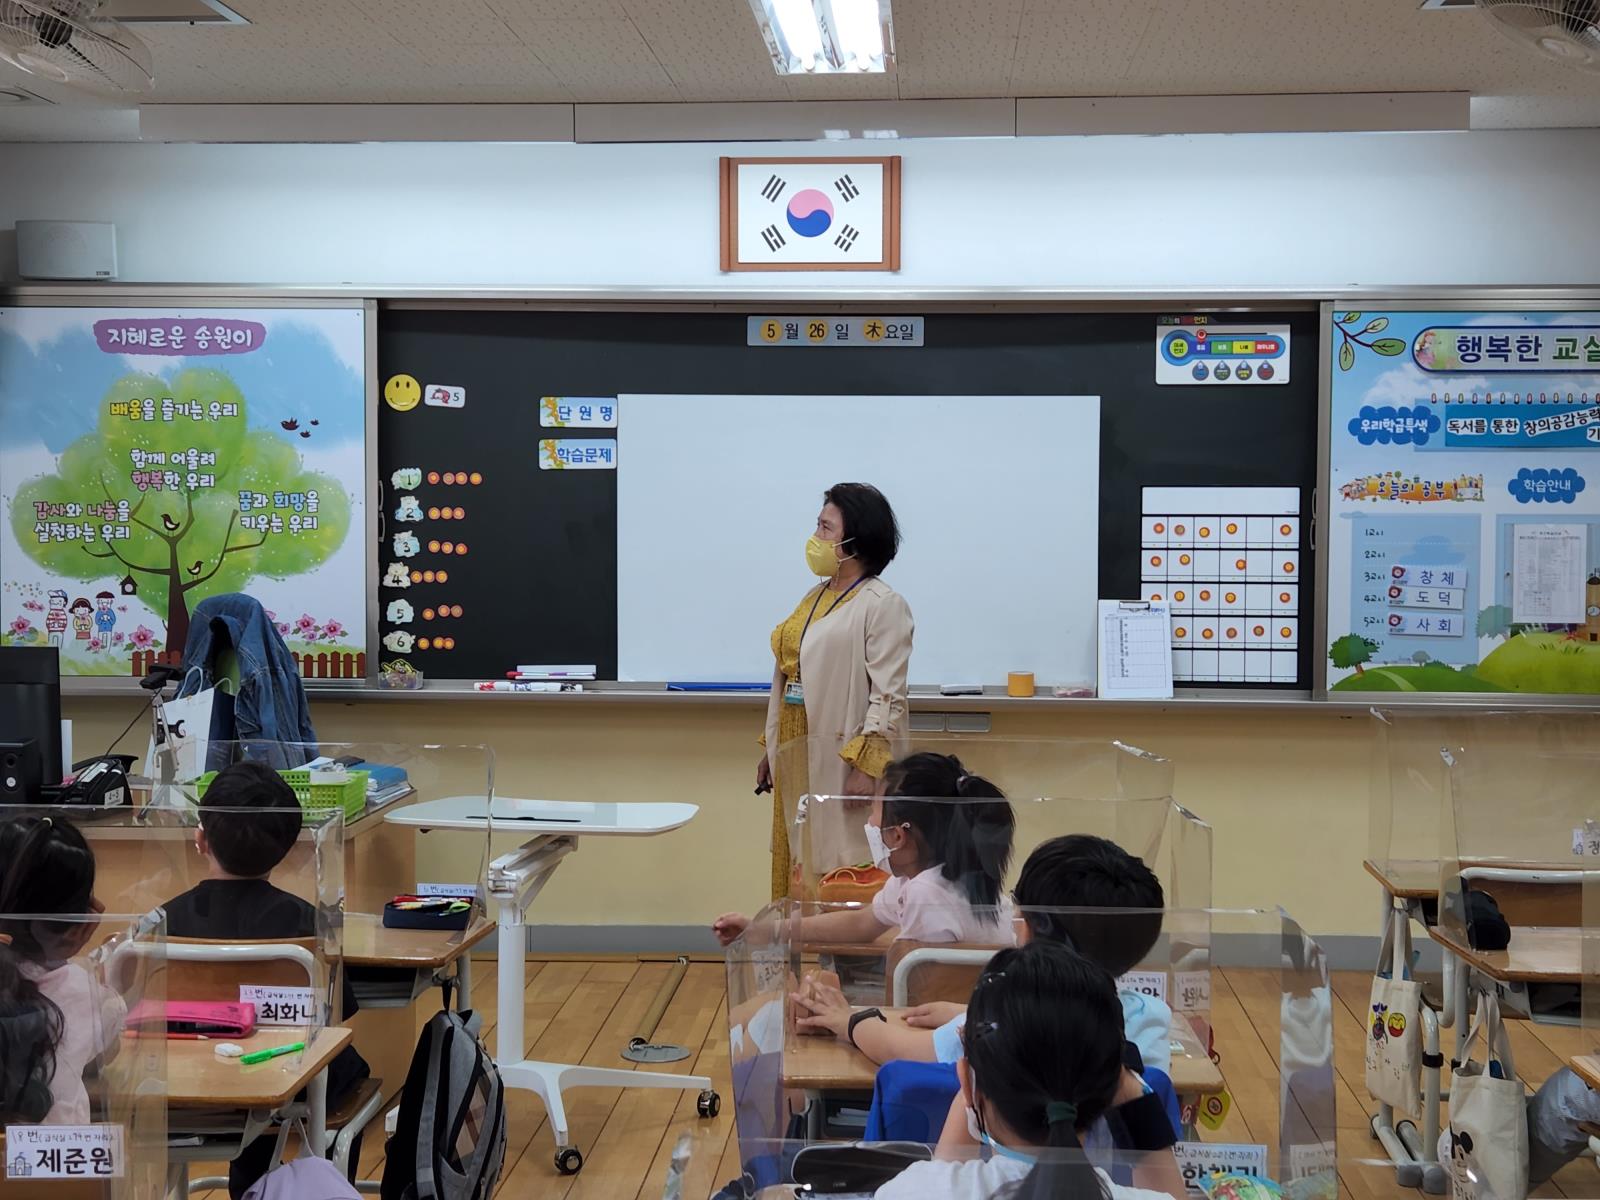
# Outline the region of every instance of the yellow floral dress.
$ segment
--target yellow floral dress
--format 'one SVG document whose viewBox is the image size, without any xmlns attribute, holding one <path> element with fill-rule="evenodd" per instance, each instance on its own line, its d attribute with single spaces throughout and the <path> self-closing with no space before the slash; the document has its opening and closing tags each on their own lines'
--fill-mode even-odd
<svg viewBox="0 0 1600 1200">
<path fill-rule="evenodd" d="M 828 587 L 823 583 L 805 594 L 787 619 L 774 629 L 771 639 L 772 650 L 785 680 L 794 680 L 798 675 L 801 642 L 809 619 L 818 621 L 852 599 L 858 589 L 847 590 L 829 605 L 826 600 L 818 606 L 819 593 Z M 774 770 L 771 895 L 774 900 L 791 895 L 793 876 L 783 781 Z M 888 741 L 879 734 L 855 736 L 840 752 L 840 758 L 874 779 L 881 778 L 892 757 Z M 805 705 L 783 703 L 779 715 L 779 735 L 780 745 L 809 735 Z"/>
</svg>

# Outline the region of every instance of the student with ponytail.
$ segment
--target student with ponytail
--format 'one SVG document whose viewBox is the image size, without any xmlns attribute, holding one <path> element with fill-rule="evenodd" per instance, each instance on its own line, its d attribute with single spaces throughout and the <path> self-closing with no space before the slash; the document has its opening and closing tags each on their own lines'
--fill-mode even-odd
<svg viewBox="0 0 1600 1200">
<path fill-rule="evenodd" d="M 96 981 L 85 968 L 73 961 L 97 926 L 93 920 L 48 920 L 50 916 L 83 918 L 104 911 L 94 896 L 95 861 L 81 833 L 66 820 L 22 815 L 0 824 L 0 1119 L 14 1123 L 85 1124 L 92 1118 L 84 1075 L 87 1068 L 114 1053 L 126 1013 L 122 998 Z"/>
<path fill-rule="evenodd" d="M 1123 1080 L 1121 1007 L 1112 978 L 1100 967 L 1060 944 L 1038 940 L 1020 948 L 998 951 L 973 991 L 965 1030 L 966 1056 L 958 1065 L 967 1134 L 984 1144 L 986 1157 L 971 1159 L 968 1138 L 945 1135 L 933 1161 L 913 1165 L 876 1191 L 877 1200 L 1156 1200 L 1165 1194 L 1116 1185 L 1104 1171 L 1089 1164 L 1080 1137 L 1114 1106 Z"/>
<path fill-rule="evenodd" d="M 883 794 L 875 800 L 865 832 L 877 865 L 892 875 L 870 906 L 802 918 L 802 935 L 807 943 L 868 942 L 895 928 L 897 938 L 929 942 L 974 942 L 999 946 L 1012 943 L 1012 904 L 1002 893 L 1002 881 L 1011 858 L 1015 816 L 999 787 L 968 771 L 957 757 L 922 752 L 890 764 L 883 779 Z M 712 927 L 722 944 L 729 944 L 748 926 L 748 917 L 732 913 L 719 917 Z"/>
</svg>

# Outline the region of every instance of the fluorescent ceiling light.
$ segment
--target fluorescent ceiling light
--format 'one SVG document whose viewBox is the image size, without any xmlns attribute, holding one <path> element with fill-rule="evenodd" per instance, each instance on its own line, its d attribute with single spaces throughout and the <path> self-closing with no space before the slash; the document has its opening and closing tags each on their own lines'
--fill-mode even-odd
<svg viewBox="0 0 1600 1200">
<path fill-rule="evenodd" d="M 892 25 L 888 0 L 748 0 L 778 74 L 882 73 L 893 60 Z"/>
</svg>

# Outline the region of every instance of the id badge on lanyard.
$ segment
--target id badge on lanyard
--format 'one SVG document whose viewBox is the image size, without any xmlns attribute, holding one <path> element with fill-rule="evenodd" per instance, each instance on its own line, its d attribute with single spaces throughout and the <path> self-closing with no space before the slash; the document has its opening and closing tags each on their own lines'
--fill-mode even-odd
<svg viewBox="0 0 1600 1200">
<path fill-rule="evenodd" d="M 787 683 L 784 690 L 784 703 L 788 705 L 804 705 L 804 688 L 801 680 L 797 678 Z M 819 588 L 811 610 L 802 629 L 799 641 L 802 649 L 805 637 L 826 587 Z M 867 577 L 863 576 L 854 581 L 847 590 L 833 601 L 825 616 L 832 611 Z"/>
</svg>

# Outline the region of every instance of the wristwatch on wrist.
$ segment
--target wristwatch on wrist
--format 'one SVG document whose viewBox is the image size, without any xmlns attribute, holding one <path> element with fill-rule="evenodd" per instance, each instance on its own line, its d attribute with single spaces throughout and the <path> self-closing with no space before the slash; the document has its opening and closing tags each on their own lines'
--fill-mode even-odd
<svg viewBox="0 0 1600 1200">
<path fill-rule="evenodd" d="M 854 1036 L 857 1025 L 865 1020 L 874 1019 L 887 1022 L 887 1018 L 879 1008 L 873 1007 L 860 1010 L 852 1014 L 847 1025 L 846 1037 L 852 1046 L 856 1045 Z"/>
</svg>

